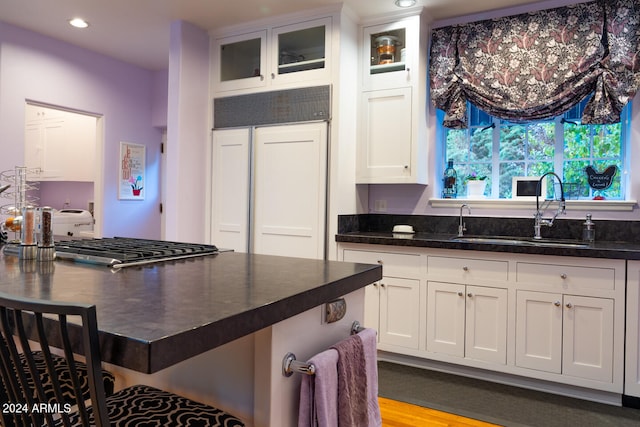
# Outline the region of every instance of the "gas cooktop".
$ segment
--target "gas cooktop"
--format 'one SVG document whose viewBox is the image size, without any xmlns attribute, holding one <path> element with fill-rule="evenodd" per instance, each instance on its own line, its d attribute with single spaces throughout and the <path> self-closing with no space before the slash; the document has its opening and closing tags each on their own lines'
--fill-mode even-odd
<svg viewBox="0 0 640 427">
<path fill-rule="evenodd" d="M 115 268 L 149 264 L 159 262 L 218 254 L 218 248 L 213 245 L 198 244 L 131 238 L 115 237 L 107 238 L 70 240 L 55 242 L 56 258 L 108 266 Z"/>
</svg>

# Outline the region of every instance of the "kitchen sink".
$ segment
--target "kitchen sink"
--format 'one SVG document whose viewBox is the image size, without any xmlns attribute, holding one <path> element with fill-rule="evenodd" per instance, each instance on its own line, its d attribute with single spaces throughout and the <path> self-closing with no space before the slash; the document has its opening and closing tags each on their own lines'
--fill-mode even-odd
<svg viewBox="0 0 640 427">
<path fill-rule="evenodd" d="M 467 243 L 495 244 L 510 245 L 533 246 L 559 247 L 568 248 L 585 248 L 590 247 L 588 243 L 566 240 L 543 239 L 539 240 L 528 237 L 489 236 L 457 236 L 450 239 L 453 241 Z"/>
</svg>

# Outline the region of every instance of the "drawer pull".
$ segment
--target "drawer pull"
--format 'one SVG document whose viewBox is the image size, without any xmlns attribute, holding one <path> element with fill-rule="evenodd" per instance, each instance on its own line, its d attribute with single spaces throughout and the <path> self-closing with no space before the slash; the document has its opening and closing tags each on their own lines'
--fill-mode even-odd
<svg viewBox="0 0 640 427">
<path fill-rule="evenodd" d="M 553 304 L 557 307 L 561 306 L 561 302 L 559 301 L 557 301 Z"/>
<path fill-rule="evenodd" d="M 567 279 L 567 275 L 566 273 L 562 273 L 560 276 L 560 278 L 564 280 L 565 279 Z"/>
</svg>

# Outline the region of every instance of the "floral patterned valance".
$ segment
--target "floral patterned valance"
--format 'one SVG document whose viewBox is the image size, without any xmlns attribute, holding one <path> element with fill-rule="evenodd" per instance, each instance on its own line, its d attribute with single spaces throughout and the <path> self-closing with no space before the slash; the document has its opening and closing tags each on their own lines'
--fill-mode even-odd
<svg viewBox="0 0 640 427">
<path fill-rule="evenodd" d="M 640 2 L 636 0 L 608 0 L 597 1 L 513 16 L 435 29 L 432 36 L 430 71 L 431 96 L 433 104 L 446 113 L 444 123 L 446 127 L 466 128 L 466 101 L 470 102 L 491 115 L 513 121 L 539 120 L 556 116 L 568 110 L 587 96 L 593 94 L 584 111 L 582 122 L 594 124 L 614 123 L 620 121 L 621 110 L 640 87 Z"/>
</svg>

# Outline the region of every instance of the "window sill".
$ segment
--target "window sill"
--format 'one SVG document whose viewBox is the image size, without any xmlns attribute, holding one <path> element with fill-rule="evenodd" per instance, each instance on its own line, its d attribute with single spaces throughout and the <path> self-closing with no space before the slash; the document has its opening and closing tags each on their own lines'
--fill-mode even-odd
<svg viewBox="0 0 640 427">
<path fill-rule="evenodd" d="M 433 208 L 450 208 L 459 207 L 462 203 L 467 204 L 475 208 L 498 209 L 525 209 L 536 210 L 536 200 L 489 199 L 471 199 L 463 198 L 449 199 L 433 198 L 428 201 Z M 567 210 L 602 211 L 632 211 L 637 205 L 637 200 L 566 200 L 566 206 Z"/>
</svg>

